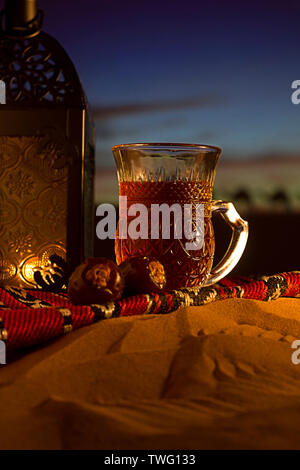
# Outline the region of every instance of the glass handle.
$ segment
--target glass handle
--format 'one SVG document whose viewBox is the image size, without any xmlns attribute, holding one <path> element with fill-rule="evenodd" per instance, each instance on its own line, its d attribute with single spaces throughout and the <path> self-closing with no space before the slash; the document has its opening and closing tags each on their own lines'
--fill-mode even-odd
<svg viewBox="0 0 300 470">
<path fill-rule="evenodd" d="M 240 259 L 244 251 L 248 237 L 248 222 L 242 219 L 231 202 L 227 202 L 218 200 L 212 202 L 212 212 L 219 212 L 223 218 L 231 228 L 233 232 L 229 246 L 222 260 L 212 270 L 208 278 L 202 286 L 209 286 L 217 282 L 228 274 L 236 265 Z"/>
</svg>

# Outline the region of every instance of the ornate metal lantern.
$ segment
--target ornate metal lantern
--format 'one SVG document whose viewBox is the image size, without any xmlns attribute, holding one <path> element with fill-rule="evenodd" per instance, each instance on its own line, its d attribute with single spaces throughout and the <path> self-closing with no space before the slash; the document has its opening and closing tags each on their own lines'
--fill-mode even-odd
<svg viewBox="0 0 300 470">
<path fill-rule="evenodd" d="M 84 258 L 92 255 L 93 240 L 93 183 L 94 161 L 94 135 L 86 99 L 76 71 L 68 55 L 56 40 L 41 30 L 43 15 L 37 8 L 37 0 L 7 0 L 1 17 L 0 58 L 0 145 L 0 285 L 34 287 L 38 285 L 50 289 L 59 289 L 65 284 L 69 272 Z"/>
</svg>

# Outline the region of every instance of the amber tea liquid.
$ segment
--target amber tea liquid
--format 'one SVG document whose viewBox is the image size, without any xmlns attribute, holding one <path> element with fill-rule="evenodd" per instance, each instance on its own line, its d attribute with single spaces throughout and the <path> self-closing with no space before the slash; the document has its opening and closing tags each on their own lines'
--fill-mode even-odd
<svg viewBox="0 0 300 470">
<path fill-rule="evenodd" d="M 182 287 L 195 287 L 202 284 L 207 278 L 212 266 L 215 246 L 214 233 L 211 218 L 210 204 L 212 193 L 212 187 L 207 182 L 191 181 L 166 181 L 162 182 L 121 182 L 119 188 L 120 196 L 127 196 L 127 210 L 131 204 L 142 203 L 148 208 L 149 214 L 149 239 L 120 239 L 117 232 L 115 246 L 116 260 L 118 264 L 131 257 L 138 256 L 153 256 L 160 260 L 166 269 L 167 279 L 166 289 L 176 289 Z M 202 248 L 198 250 L 185 250 L 185 244 L 190 241 L 183 237 L 179 240 L 173 237 L 171 229 L 171 239 L 161 239 L 157 240 L 151 239 L 150 222 L 150 210 L 151 204 L 161 204 L 166 203 L 170 206 L 175 203 L 180 204 L 183 210 L 184 204 L 205 204 L 204 229 L 204 242 Z M 130 223 L 130 217 L 127 222 Z"/>
</svg>

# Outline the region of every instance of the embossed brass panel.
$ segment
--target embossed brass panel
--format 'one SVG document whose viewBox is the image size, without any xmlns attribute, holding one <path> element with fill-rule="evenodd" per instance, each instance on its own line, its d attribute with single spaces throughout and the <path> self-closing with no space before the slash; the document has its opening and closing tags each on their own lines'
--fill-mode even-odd
<svg viewBox="0 0 300 470">
<path fill-rule="evenodd" d="M 0 123 L 5 111 L 6 123 L 1 126 L 0 134 L 0 284 L 29 287 L 36 287 L 35 272 L 41 272 L 44 279 L 48 275 L 52 284 L 56 276 L 62 274 L 63 267 L 52 265 L 50 257 L 54 254 L 67 261 L 68 272 L 63 272 L 64 276 L 86 256 L 91 256 L 93 176 L 93 159 L 84 145 L 82 138 L 84 134 L 84 111 L 74 110 L 67 111 L 42 109 L 35 111 L 31 110 L 31 119 L 22 125 L 22 119 L 28 117 L 24 110 L 4 110 L 0 109 Z M 65 124 L 65 132 L 50 124 L 61 122 Z M 11 127 L 15 129 L 16 135 L 11 135 Z M 13 124 L 16 117 L 19 124 Z M 18 135 L 21 130 L 22 126 L 23 136 Z M 35 126 L 39 120 L 39 127 Z"/>
<path fill-rule="evenodd" d="M 55 168 L 55 146 L 43 147 L 44 137 L 23 137 L 3 136 L 0 139 L 0 196 L 1 202 L 0 211 L 1 217 L 0 242 L 1 258 L 4 262 L 0 275 L 1 282 L 16 285 L 24 284 L 34 286 L 34 270 L 49 264 L 49 251 L 56 252 L 65 257 L 67 234 L 67 194 L 68 166 L 64 164 L 63 168 Z"/>
</svg>

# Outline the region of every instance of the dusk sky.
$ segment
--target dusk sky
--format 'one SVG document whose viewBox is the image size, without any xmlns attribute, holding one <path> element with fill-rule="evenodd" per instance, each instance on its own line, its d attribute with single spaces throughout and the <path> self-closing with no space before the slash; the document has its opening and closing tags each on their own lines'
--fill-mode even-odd
<svg viewBox="0 0 300 470">
<path fill-rule="evenodd" d="M 300 78 L 300 2 L 248 2 L 216 1 L 204 2 L 187 0 L 157 1 L 47 0 L 40 0 L 39 5 L 45 12 L 44 30 L 57 38 L 69 53 L 79 73 L 90 103 L 97 112 L 97 165 L 102 166 L 113 166 L 110 148 L 114 144 L 138 141 L 169 141 L 203 143 L 221 146 L 224 150 L 223 158 L 242 158 L 273 153 L 300 155 L 300 106 L 293 105 L 290 98 L 292 81 Z M 130 114 L 109 114 L 111 106 L 153 104 L 157 109 Z M 179 104 L 168 110 L 168 102 Z M 199 104 L 191 106 L 193 101 Z"/>
</svg>

